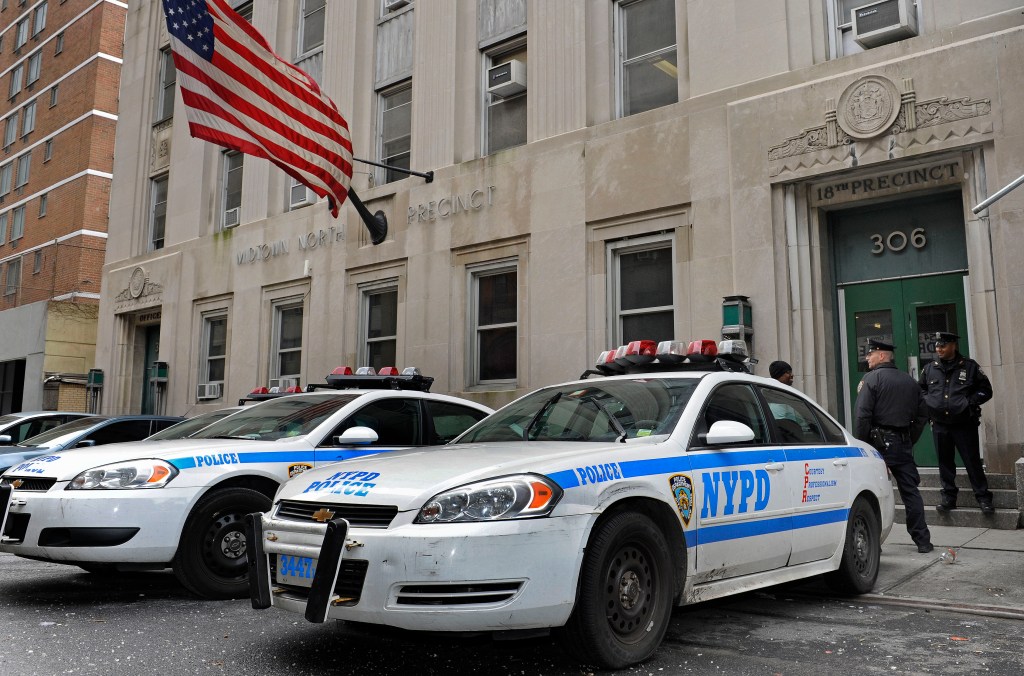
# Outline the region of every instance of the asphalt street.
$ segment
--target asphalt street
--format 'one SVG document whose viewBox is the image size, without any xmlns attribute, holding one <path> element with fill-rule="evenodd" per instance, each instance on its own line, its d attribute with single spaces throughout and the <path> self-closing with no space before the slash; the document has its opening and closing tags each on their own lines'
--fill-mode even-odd
<svg viewBox="0 0 1024 676">
<path fill-rule="evenodd" d="M 337 622 L 318 626 L 274 609 L 256 612 L 244 601 L 197 601 L 180 588 L 170 573 L 120 574 L 104 578 L 72 567 L 33 562 L 0 553 L 0 634 L 3 638 L 0 674 L 257 674 L 297 676 L 308 674 L 415 674 L 580 675 L 595 671 L 568 658 L 550 637 L 498 642 L 489 637 L 455 638 L 435 635 L 360 630 Z M 981 615 L 911 604 L 818 596 L 821 587 L 812 583 L 772 589 L 676 610 L 666 640 L 652 660 L 621 673 L 631 674 L 923 674 L 981 673 L 1016 676 L 1024 671 L 1020 642 L 1024 632 L 1024 619 Z M 914 557 L 897 547 L 889 547 L 885 558 Z"/>
</svg>

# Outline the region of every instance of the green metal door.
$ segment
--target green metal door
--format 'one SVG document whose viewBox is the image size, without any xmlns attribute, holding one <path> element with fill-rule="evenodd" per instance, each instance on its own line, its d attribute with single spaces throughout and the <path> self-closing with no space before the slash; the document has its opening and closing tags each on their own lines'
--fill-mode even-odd
<svg viewBox="0 0 1024 676">
<path fill-rule="evenodd" d="M 151 380 L 154 365 L 159 353 L 160 325 L 145 327 L 144 332 L 145 347 L 144 352 L 144 361 L 142 375 L 142 395 L 141 414 L 155 414 L 155 397 L 154 386 Z"/>
<path fill-rule="evenodd" d="M 857 387 L 863 375 L 867 372 L 866 351 L 868 340 L 873 338 L 890 342 L 895 346 L 894 361 L 898 368 L 917 379 L 924 364 L 935 358 L 934 342 L 926 337 L 937 331 L 949 331 L 960 335 L 960 352 L 969 355 L 963 273 L 947 274 L 849 285 L 843 288 L 847 352 L 844 366 L 848 379 L 849 412 L 853 412 Z M 937 462 L 930 429 L 926 429 L 915 449 L 915 458 L 919 466 L 936 466 Z M 852 419 L 847 423 L 853 427 Z"/>
</svg>

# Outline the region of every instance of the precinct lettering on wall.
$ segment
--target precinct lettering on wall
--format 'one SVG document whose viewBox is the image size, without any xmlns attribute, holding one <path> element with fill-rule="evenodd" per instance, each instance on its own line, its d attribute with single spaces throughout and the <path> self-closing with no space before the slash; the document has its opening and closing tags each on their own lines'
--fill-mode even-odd
<svg viewBox="0 0 1024 676">
<path fill-rule="evenodd" d="M 866 177 L 848 178 L 812 185 L 809 191 L 809 201 L 812 206 L 821 206 L 900 193 L 960 182 L 962 175 L 962 168 L 959 161 L 953 160 L 939 164 L 906 168 Z"/>
<path fill-rule="evenodd" d="M 424 203 L 408 206 L 408 225 L 417 222 L 431 222 L 441 219 L 446 219 L 461 212 L 478 211 L 493 204 L 493 194 L 496 187 L 492 185 L 461 194 L 454 194 Z"/>
<path fill-rule="evenodd" d="M 237 265 L 250 264 L 266 261 L 279 256 L 291 253 L 290 240 L 281 239 L 276 241 L 259 244 L 236 252 L 236 261 Z M 344 241 L 344 226 L 337 227 L 331 226 L 325 228 L 296 235 L 298 251 L 306 251 L 330 245 Z"/>
</svg>

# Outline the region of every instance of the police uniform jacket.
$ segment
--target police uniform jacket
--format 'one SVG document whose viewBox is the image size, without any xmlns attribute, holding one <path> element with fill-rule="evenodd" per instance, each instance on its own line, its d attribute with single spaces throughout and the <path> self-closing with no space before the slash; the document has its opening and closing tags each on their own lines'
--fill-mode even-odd
<svg viewBox="0 0 1024 676">
<path fill-rule="evenodd" d="M 928 416 L 933 423 L 946 424 L 960 424 L 976 422 L 980 415 L 980 405 L 991 399 L 993 395 L 990 381 L 975 361 L 957 352 L 952 360 L 945 362 L 938 359 L 925 365 L 922 371 L 919 382 L 928 408 Z"/>
<path fill-rule="evenodd" d="M 921 391 L 912 377 L 898 370 L 892 362 L 883 362 L 866 374 L 858 387 L 855 417 L 855 437 L 871 444 L 871 429 L 880 427 L 909 433 L 911 441 L 916 443 L 927 421 L 927 413 Z"/>
</svg>

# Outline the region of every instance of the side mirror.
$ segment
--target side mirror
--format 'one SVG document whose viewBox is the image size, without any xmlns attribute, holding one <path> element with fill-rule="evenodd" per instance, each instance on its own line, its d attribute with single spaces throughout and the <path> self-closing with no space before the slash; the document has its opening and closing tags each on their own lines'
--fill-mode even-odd
<svg viewBox="0 0 1024 676">
<path fill-rule="evenodd" d="M 5 435 L 0 435 L 0 446 L 12 445 L 13 441 L 11 435 L 3 434 Z"/>
<path fill-rule="evenodd" d="M 92 447 L 96 445 L 95 440 L 91 439 L 87 439 L 78 442 L 75 446 L 75 448 L 79 448 Z"/>
<path fill-rule="evenodd" d="M 379 437 L 375 431 L 369 427 L 357 426 L 345 430 L 342 434 L 335 437 L 337 445 L 368 445 L 377 441 Z"/>
<path fill-rule="evenodd" d="M 753 430 L 745 424 L 733 421 L 718 421 L 713 424 L 703 440 L 709 445 L 719 445 L 752 441 L 755 437 Z"/>
</svg>

